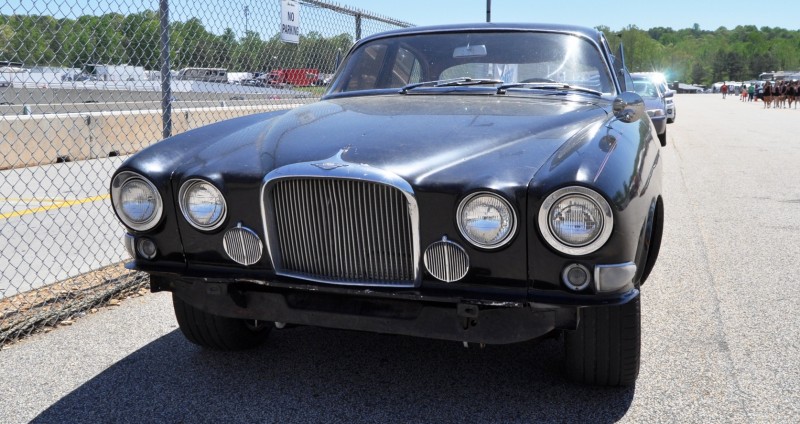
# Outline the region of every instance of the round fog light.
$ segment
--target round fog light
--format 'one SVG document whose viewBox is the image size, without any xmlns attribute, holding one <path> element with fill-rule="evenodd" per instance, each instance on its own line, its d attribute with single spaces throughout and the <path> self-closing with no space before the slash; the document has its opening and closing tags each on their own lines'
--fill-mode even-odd
<svg viewBox="0 0 800 424">
<path fill-rule="evenodd" d="M 562 279 L 565 285 L 571 289 L 571 290 L 578 291 L 585 289 L 591 283 L 591 274 L 588 268 L 580 264 L 573 264 L 566 266 L 562 273 Z"/>
<path fill-rule="evenodd" d="M 137 251 L 139 255 L 147 259 L 153 259 L 157 253 L 157 249 L 155 243 L 151 240 L 144 238 L 140 238 L 137 243 Z"/>
</svg>

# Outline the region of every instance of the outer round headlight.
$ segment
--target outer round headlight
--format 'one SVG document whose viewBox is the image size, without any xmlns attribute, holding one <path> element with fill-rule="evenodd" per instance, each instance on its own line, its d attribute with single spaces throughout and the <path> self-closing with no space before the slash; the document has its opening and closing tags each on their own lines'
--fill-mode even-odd
<svg viewBox="0 0 800 424">
<path fill-rule="evenodd" d="M 492 193 L 480 192 L 467 197 L 460 203 L 457 213 L 457 220 L 460 232 L 468 241 L 478 247 L 488 249 L 498 248 L 508 243 L 512 238 L 516 230 L 516 218 L 513 208 L 505 199 Z"/>
<path fill-rule="evenodd" d="M 185 182 L 181 188 L 179 195 L 181 211 L 189 223 L 200 230 L 212 230 L 220 226 L 223 222 L 226 215 L 226 204 L 221 192 L 212 184 L 203 180 L 196 179 Z"/>
<path fill-rule="evenodd" d="M 539 228 L 544 238 L 552 247 L 560 252 L 571 255 L 584 255 L 597 251 L 609 238 L 613 229 L 613 214 L 609 204 L 601 195 L 594 191 L 584 187 L 575 186 L 563 188 L 554 192 L 547 197 L 541 206 L 538 217 Z"/>
<path fill-rule="evenodd" d="M 163 212 L 163 205 L 162 200 L 154 184 L 137 173 L 127 171 L 121 173 L 114 177 L 111 188 L 112 203 L 118 215 L 125 225 L 137 231 L 145 231 L 154 227 L 159 221 Z"/>
</svg>

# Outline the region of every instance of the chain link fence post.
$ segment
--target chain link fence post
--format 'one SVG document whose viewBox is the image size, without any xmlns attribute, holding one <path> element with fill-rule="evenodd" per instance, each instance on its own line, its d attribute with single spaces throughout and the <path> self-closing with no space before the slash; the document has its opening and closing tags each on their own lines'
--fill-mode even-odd
<svg viewBox="0 0 800 424">
<path fill-rule="evenodd" d="M 159 10 L 160 24 L 160 68 L 162 105 L 162 138 L 169 138 L 172 134 L 172 98 L 170 64 L 170 34 L 169 11 L 169 0 L 159 0 L 160 6 Z"/>
<path fill-rule="evenodd" d="M 126 157 L 166 137 L 223 119 L 289 108 L 318 99 L 350 46 L 363 36 L 411 24 L 325 1 L 298 0 L 302 16 L 299 44 L 280 42 L 280 0 L 269 0 L 247 5 L 220 0 L 112 0 L 108 2 L 0 0 L 0 347 L 36 331 L 86 313 L 117 298 L 146 292 L 147 275 L 128 271 L 122 265 L 130 259 L 121 241 L 124 230 L 111 210 L 108 192 L 111 175 Z"/>
</svg>

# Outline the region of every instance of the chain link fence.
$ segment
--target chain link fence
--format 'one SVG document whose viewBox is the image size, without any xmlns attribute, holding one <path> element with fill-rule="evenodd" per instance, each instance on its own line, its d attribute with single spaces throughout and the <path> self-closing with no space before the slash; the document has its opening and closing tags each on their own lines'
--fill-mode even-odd
<svg viewBox="0 0 800 424">
<path fill-rule="evenodd" d="M 109 178 L 125 157 L 171 134 L 237 116 L 292 107 L 318 99 L 346 51 L 360 37 L 410 24 L 323 1 L 293 1 L 299 29 L 299 43 L 281 42 L 282 0 L 249 1 L 127 0 L 117 2 L 0 0 L 0 211 L 0 346 L 50 326 L 71 323 L 73 318 L 124 297 L 146 293 L 147 275 L 128 271 L 122 266 L 129 258 L 121 242 L 123 231 L 111 208 L 108 194 Z"/>
</svg>

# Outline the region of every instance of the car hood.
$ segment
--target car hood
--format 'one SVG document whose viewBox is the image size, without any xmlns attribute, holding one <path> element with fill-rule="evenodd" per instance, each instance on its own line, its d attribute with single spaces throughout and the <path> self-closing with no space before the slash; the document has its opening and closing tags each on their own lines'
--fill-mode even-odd
<svg viewBox="0 0 800 424">
<path fill-rule="evenodd" d="M 647 110 L 664 109 L 666 101 L 659 97 L 643 96 L 644 103 Z"/>
<path fill-rule="evenodd" d="M 184 168 L 177 172 L 185 177 L 208 174 L 262 178 L 272 170 L 295 163 L 337 161 L 366 165 L 396 174 L 415 186 L 451 184 L 463 188 L 466 180 L 492 187 L 508 183 L 527 183 L 541 166 L 568 140 L 581 130 L 606 119 L 608 115 L 606 101 L 569 100 L 558 96 L 536 97 L 514 97 L 474 95 L 394 95 L 352 97 L 331 99 L 300 107 L 268 120 L 257 115 L 241 121 L 235 130 L 196 144 L 181 160 Z"/>
</svg>

